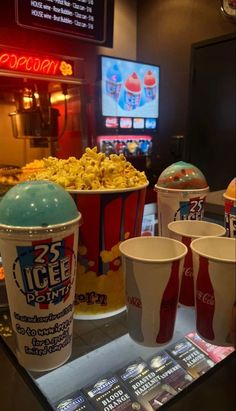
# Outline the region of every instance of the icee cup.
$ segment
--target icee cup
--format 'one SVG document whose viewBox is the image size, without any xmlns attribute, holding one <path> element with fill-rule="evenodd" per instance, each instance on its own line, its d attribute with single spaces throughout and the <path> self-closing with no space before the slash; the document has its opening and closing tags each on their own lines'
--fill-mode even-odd
<svg viewBox="0 0 236 411">
<path fill-rule="evenodd" d="M 173 336 L 175 324 L 180 285 L 180 279 L 184 258 L 187 253 L 187 247 L 179 241 L 170 238 L 154 236 L 152 237 L 139 237 L 128 239 L 120 244 L 120 249 L 122 256 L 122 261 L 125 277 L 125 281 L 127 308 L 128 329 L 130 337 L 136 342 L 147 347 L 156 347 L 170 342 Z"/>
<path fill-rule="evenodd" d="M 226 235 L 229 237 L 233 237 L 236 238 L 236 176 L 229 184 L 227 188 L 225 193 L 223 194 L 224 202 L 224 219 L 226 231 Z"/>
<path fill-rule="evenodd" d="M 233 316 L 233 309 L 236 299 L 236 239 L 225 237 L 204 237 L 193 240 L 190 246 L 193 252 L 193 266 L 195 293 L 196 330 L 200 337 L 212 344 L 222 346 L 233 346 L 232 333 L 235 328 L 235 319 Z"/>
<path fill-rule="evenodd" d="M 159 177 L 155 186 L 157 194 L 158 231 L 159 236 L 170 236 L 170 233 L 168 229 L 168 222 L 179 220 L 202 220 L 204 215 L 204 206 L 209 187 L 205 178 L 201 171 L 195 166 L 189 163 L 179 161 L 171 165 L 164 170 Z"/>
<path fill-rule="evenodd" d="M 147 183 L 136 187 L 111 190 L 110 189 L 92 190 L 71 190 L 69 191 L 83 217 L 83 223 L 80 229 L 78 252 L 78 267 L 75 300 L 75 311 L 74 316 L 78 319 L 99 319 L 109 317 L 120 313 L 126 309 L 124 283 L 124 279 L 119 248 L 120 242 L 128 238 L 141 235 L 141 231 Z"/>
<path fill-rule="evenodd" d="M 70 195 L 59 185 L 45 181 L 32 181 L 18 184 L 7 192 L 0 203 L 0 249 L 5 275 L 7 293 L 13 330 L 16 337 L 16 353 L 19 363 L 24 367 L 33 371 L 46 371 L 56 368 L 68 360 L 71 354 L 74 303 L 77 259 L 78 233 L 81 217 Z"/>
</svg>

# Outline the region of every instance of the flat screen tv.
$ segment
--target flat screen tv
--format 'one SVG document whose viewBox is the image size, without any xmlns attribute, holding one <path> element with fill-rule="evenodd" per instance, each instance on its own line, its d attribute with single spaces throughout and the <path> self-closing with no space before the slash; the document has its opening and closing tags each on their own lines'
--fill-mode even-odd
<svg viewBox="0 0 236 411">
<path fill-rule="evenodd" d="M 101 106 L 104 128 L 117 128 L 121 130 L 132 129 L 132 131 L 145 130 L 156 130 L 159 113 L 159 90 L 160 70 L 159 66 L 130 60 L 107 56 L 100 56 L 101 60 Z"/>
</svg>

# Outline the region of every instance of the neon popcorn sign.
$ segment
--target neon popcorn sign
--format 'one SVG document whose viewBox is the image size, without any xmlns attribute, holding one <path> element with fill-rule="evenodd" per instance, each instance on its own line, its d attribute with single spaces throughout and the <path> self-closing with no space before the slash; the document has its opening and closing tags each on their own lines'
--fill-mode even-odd
<svg viewBox="0 0 236 411">
<path fill-rule="evenodd" d="M 71 78 L 76 77 L 78 78 L 75 72 L 75 60 L 71 59 L 60 57 L 31 54 L 26 53 L 21 51 L 17 51 L 13 49 L 7 49 L 0 46 L 0 71 L 15 72 L 20 72 L 33 75 L 37 74 L 41 75 L 54 76 L 64 78 Z"/>
</svg>

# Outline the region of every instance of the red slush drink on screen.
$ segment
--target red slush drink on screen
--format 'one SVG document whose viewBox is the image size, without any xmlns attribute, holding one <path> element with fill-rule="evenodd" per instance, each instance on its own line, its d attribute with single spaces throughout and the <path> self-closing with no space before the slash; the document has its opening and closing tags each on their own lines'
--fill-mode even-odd
<svg viewBox="0 0 236 411">
<path fill-rule="evenodd" d="M 136 109 L 140 104 L 141 94 L 141 82 L 136 72 L 134 72 L 130 75 L 129 75 L 125 82 L 124 100 L 125 102 L 125 109 L 129 111 Z"/>
</svg>

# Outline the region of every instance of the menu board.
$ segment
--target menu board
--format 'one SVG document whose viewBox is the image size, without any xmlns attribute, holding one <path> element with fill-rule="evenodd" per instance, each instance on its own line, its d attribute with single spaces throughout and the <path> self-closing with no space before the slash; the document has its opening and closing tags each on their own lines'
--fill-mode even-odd
<svg viewBox="0 0 236 411">
<path fill-rule="evenodd" d="M 54 32 L 61 35 L 68 36 L 103 44 L 106 40 L 107 26 L 109 23 L 107 20 L 108 14 L 108 5 L 114 8 L 114 2 L 110 0 L 38 0 L 15 0 L 16 22 L 21 26 L 42 31 Z M 109 18 L 111 18 L 111 14 L 109 11 Z"/>
</svg>

